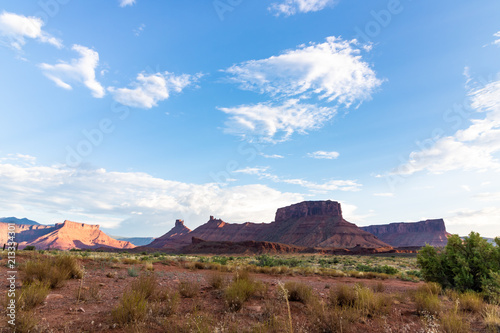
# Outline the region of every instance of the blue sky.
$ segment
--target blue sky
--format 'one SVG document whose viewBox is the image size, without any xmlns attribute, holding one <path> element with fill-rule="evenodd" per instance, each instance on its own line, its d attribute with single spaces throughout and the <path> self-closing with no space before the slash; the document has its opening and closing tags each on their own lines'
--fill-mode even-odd
<svg viewBox="0 0 500 333">
<path fill-rule="evenodd" d="M 500 236 L 500 76 L 500 27 L 498 2 L 440 1 L 287 0 L 158 2 L 140 0 L 81 1 L 51 0 L 44 1 L 2 2 L 0 10 L 0 215 L 25 217 L 49 224 L 67 219 L 99 224 L 110 234 L 129 236 L 160 236 L 172 227 L 176 218 L 184 219 L 192 229 L 214 215 L 230 222 L 272 222 L 276 208 L 304 200 L 336 200 L 342 202 L 345 218 L 359 225 L 444 218 L 450 232 L 464 235 L 473 230 L 490 237 Z"/>
</svg>

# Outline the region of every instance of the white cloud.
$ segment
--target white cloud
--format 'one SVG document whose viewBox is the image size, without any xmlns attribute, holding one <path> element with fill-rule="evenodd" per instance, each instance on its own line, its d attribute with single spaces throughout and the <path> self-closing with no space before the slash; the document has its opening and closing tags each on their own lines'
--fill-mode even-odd
<svg viewBox="0 0 500 333">
<path fill-rule="evenodd" d="M 302 179 L 281 177 L 269 172 L 269 167 L 248 167 L 234 171 L 235 173 L 239 173 L 256 176 L 260 179 L 267 179 L 277 183 L 282 183 L 296 185 L 303 187 L 315 192 L 319 192 L 323 193 L 331 191 L 359 191 L 362 185 L 353 180 L 330 180 L 320 183 L 313 182 Z"/>
<path fill-rule="evenodd" d="M 142 32 L 143 32 L 146 26 L 145 24 L 141 24 L 138 28 L 133 30 L 134 34 L 136 37 L 140 36 Z"/>
<path fill-rule="evenodd" d="M 340 154 L 337 152 L 333 151 L 329 152 L 325 151 L 315 151 L 317 152 L 309 153 L 308 152 L 307 156 L 312 158 L 319 159 L 334 159 L 338 158 Z"/>
<path fill-rule="evenodd" d="M 267 155 L 269 154 L 260 153 L 259 155 L 265 158 L 274 159 L 281 159 L 285 157 L 282 155 L 277 154 L 273 154 Z"/>
<path fill-rule="evenodd" d="M 475 198 L 482 201 L 500 201 L 500 192 L 483 192 L 475 195 L 474 194 L 474 198 Z"/>
<path fill-rule="evenodd" d="M 4 11 L 0 15 L 0 35 L 3 42 L 8 44 L 9 46 L 18 50 L 21 50 L 23 45 L 26 43 L 26 38 L 34 39 L 44 43 L 48 43 L 58 48 L 62 48 L 62 42 L 58 39 L 52 36 L 43 30 L 42 29 L 44 23 L 39 17 L 28 17 Z"/>
<path fill-rule="evenodd" d="M 111 172 L 103 169 L 93 170 L 72 169 L 59 165 L 47 166 L 0 162 L 0 206 L 3 212 L 13 211 L 21 205 L 25 214 L 50 214 L 87 223 L 100 223 L 105 227 L 117 227 L 123 220 L 132 219 L 142 225 L 150 220 L 160 220 L 164 223 L 171 223 L 177 218 L 185 218 L 190 228 L 207 221 L 209 215 L 216 215 L 228 221 L 237 222 L 253 221 L 258 222 L 272 222 L 276 208 L 288 205 L 303 200 L 303 196 L 296 193 L 283 193 L 264 185 L 251 185 L 228 187 L 222 187 L 214 183 L 200 184 L 183 183 L 154 177 L 145 173 L 135 172 Z M 169 230 L 161 230 L 156 236 Z"/>
<path fill-rule="evenodd" d="M 272 11 L 278 15 L 282 14 L 286 16 L 293 15 L 297 13 L 303 13 L 314 12 L 322 10 L 328 6 L 332 7 L 338 2 L 335 0 L 285 0 L 278 3 L 273 3 L 268 9 Z"/>
<path fill-rule="evenodd" d="M 120 7 L 132 6 L 133 5 L 136 3 L 136 0 L 119 0 L 119 3 Z"/>
<path fill-rule="evenodd" d="M 339 107 L 357 106 L 370 98 L 375 89 L 382 83 L 368 64 L 362 60 L 360 49 L 356 40 L 346 41 L 336 37 L 328 37 L 324 43 L 311 43 L 266 59 L 246 61 L 232 66 L 224 71 L 229 75 L 229 80 L 239 85 L 241 89 L 254 91 L 272 97 L 274 101 L 219 109 L 228 114 L 229 118 L 226 124 L 225 132 L 241 136 L 251 141 L 259 140 L 274 143 L 288 140 L 294 132 L 304 134 L 311 130 L 320 128 L 337 113 Z"/>
<path fill-rule="evenodd" d="M 293 133 L 306 134 L 307 131 L 319 128 L 336 114 L 336 109 L 328 107 L 320 107 L 316 105 L 300 103 L 297 99 L 290 99 L 279 105 L 270 103 L 262 103 L 251 105 L 242 105 L 230 108 L 218 108 L 222 111 L 229 115 L 229 119 L 225 122 L 225 133 L 241 136 L 249 141 L 260 141 L 274 143 L 288 140 Z"/>
<path fill-rule="evenodd" d="M 379 197 L 394 197 L 394 193 L 386 192 L 388 193 L 375 193 L 372 195 Z"/>
<path fill-rule="evenodd" d="M 308 45 L 301 45 L 297 49 L 287 51 L 280 55 L 260 60 L 253 60 L 234 65 L 225 71 L 232 75 L 231 80 L 239 84 L 242 89 L 253 90 L 263 93 L 267 93 L 273 96 L 299 96 L 305 98 L 315 95 L 330 102 L 335 101 L 346 106 L 369 99 L 374 90 L 382 83 L 368 64 L 361 59 L 360 51 L 355 40 L 345 41 L 336 37 L 328 37 L 324 43 L 312 43 Z"/>
<path fill-rule="evenodd" d="M 500 219 L 500 208 L 492 206 L 474 210 L 468 209 L 463 209 L 451 212 L 449 216 L 445 218 L 446 223 L 449 228 L 447 229 L 453 229 L 453 232 L 462 235 L 467 235 L 471 231 L 479 232 L 483 236 L 493 237 L 500 236 L 491 233 L 498 227 L 498 222 Z"/>
<path fill-rule="evenodd" d="M 500 45 L 500 31 L 496 33 L 495 32 L 494 37 L 496 37 L 496 38 L 493 43 L 495 45 Z"/>
<path fill-rule="evenodd" d="M 74 44 L 72 49 L 78 53 L 80 57 L 76 59 L 72 59 L 70 63 L 61 61 L 58 64 L 52 65 L 44 63 L 39 66 L 41 68 L 45 76 L 56 83 L 59 87 L 66 89 L 71 90 L 73 82 L 85 85 L 91 92 L 94 97 L 101 98 L 105 95 L 105 91 L 101 84 L 96 79 L 95 70 L 99 63 L 99 56 L 98 52 L 83 46 Z"/>
<path fill-rule="evenodd" d="M 398 167 L 392 174 L 409 175 L 424 170 L 437 174 L 455 170 L 477 171 L 500 170 L 500 163 L 495 154 L 500 151 L 500 81 L 495 81 L 480 89 L 475 90 L 470 93 L 472 101 L 471 107 L 479 114 L 485 114 L 484 119 L 472 119 L 469 128 L 457 131 L 454 135 L 438 139 L 433 145 L 428 148 L 417 151 L 411 152 L 408 162 Z"/>
<path fill-rule="evenodd" d="M 121 88 L 109 87 L 108 89 L 112 94 L 115 100 L 121 104 L 133 107 L 148 109 L 158 105 L 158 102 L 168 99 L 172 91 L 179 93 L 186 87 L 198 80 L 201 75 L 192 76 L 187 74 L 177 75 L 167 72 L 159 73 L 151 74 L 139 73 L 131 88 Z"/>
</svg>

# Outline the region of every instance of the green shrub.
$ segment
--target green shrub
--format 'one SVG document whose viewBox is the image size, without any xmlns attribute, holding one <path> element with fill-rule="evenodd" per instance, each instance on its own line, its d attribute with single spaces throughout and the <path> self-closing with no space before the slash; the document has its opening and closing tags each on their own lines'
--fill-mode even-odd
<svg viewBox="0 0 500 333">
<path fill-rule="evenodd" d="M 356 270 L 363 272 L 368 272 L 381 273 L 390 275 L 394 275 L 398 273 L 400 271 L 394 267 L 386 265 L 382 266 L 378 266 L 372 267 L 367 265 L 361 264 L 356 265 Z"/>
<path fill-rule="evenodd" d="M 217 290 L 222 288 L 226 283 L 226 279 L 223 273 L 216 271 L 209 275 L 208 282 L 211 287 Z"/>
<path fill-rule="evenodd" d="M 498 297 L 500 293 L 500 238 L 495 238 L 495 246 L 484 239 L 478 233 L 472 232 L 462 240 L 458 235 L 453 235 L 448 238 L 448 243 L 444 249 L 440 251 L 429 245 L 421 249 L 417 259 L 419 265 L 423 276 L 426 281 L 436 282 L 445 288 L 452 288 L 463 292 L 469 290 L 480 292 L 484 292 L 488 297 Z"/>
<path fill-rule="evenodd" d="M 26 251 L 35 251 L 36 249 L 36 247 L 34 246 L 29 245 L 31 246 L 27 246 L 23 249 Z"/>
</svg>

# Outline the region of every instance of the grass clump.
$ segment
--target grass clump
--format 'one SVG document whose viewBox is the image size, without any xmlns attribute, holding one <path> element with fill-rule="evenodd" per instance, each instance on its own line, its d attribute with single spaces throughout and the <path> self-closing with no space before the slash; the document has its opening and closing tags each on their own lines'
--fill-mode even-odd
<svg viewBox="0 0 500 333">
<path fill-rule="evenodd" d="M 179 297 L 179 292 L 173 289 L 169 288 L 163 288 L 158 291 L 152 299 L 151 310 L 152 313 L 157 316 L 167 317 L 175 314 L 177 310 L 179 303 L 180 295 Z"/>
<path fill-rule="evenodd" d="M 491 305 L 489 304 L 484 307 L 483 313 L 482 311 L 483 320 L 489 331 L 494 332 L 499 332 L 500 330 L 500 308 L 496 305 Z"/>
<path fill-rule="evenodd" d="M 147 311 L 147 301 L 142 293 L 132 289 L 130 289 L 125 291 L 118 305 L 112 311 L 112 317 L 115 322 L 120 324 L 135 323 L 142 321 L 146 317 Z"/>
<path fill-rule="evenodd" d="M 131 277 L 135 277 L 139 276 L 139 274 L 138 270 L 134 267 L 129 267 L 127 270 L 128 275 Z"/>
<path fill-rule="evenodd" d="M 218 290 L 222 288 L 226 285 L 226 280 L 225 275 L 218 271 L 216 271 L 211 274 L 210 274 L 208 278 L 208 282 L 210 286 L 211 287 L 216 290 Z"/>
<path fill-rule="evenodd" d="M 462 294 L 458 297 L 460 308 L 461 310 L 476 313 L 480 313 L 484 307 L 484 303 L 482 297 L 476 293 L 471 291 L 469 291 Z"/>
<path fill-rule="evenodd" d="M 200 287 L 199 283 L 194 281 L 189 280 L 187 281 L 181 281 L 179 285 L 179 289 L 178 289 L 181 296 L 185 298 L 194 298 L 198 293 L 200 289 Z"/>
<path fill-rule="evenodd" d="M 440 316 L 440 325 L 444 333 L 465 333 L 470 332 L 470 326 L 466 319 L 459 310 L 460 308 L 460 300 L 456 300 L 454 308 L 446 312 Z"/>
<path fill-rule="evenodd" d="M 28 311 L 34 308 L 38 305 L 43 303 L 48 295 L 50 290 L 50 286 L 45 282 L 35 281 L 35 282 L 23 286 L 21 290 L 19 295 L 18 302 L 19 307 L 23 310 Z"/>
<path fill-rule="evenodd" d="M 53 258 L 51 257 L 37 257 L 27 261 L 23 267 L 24 274 L 23 283 L 26 284 L 30 284 L 36 281 L 39 281 L 43 283 L 47 283 L 51 288 L 58 288 L 62 286 L 66 280 L 74 278 L 79 279 L 83 277 L 83 270 L 76 258 L 68 255 L 64 255 Z"/>
<path fill-rule="evenodd" d="M 157 287 L 157 283 L 156 276 L 153 274 L 141 274 L 140 276 L 131 283 L 131 288 L 135 291 L 142 295 L 145 299 L 147 299 L 151 298 L 154 294 Z"/>
<path fill-rule="evenodd" d="M 262 284 L 258 282 L 254 281 L 250 277 L 248 271 L 242 271 L 236 273 L 234 278 L 231 284 L 225 289 L 224 296 L 227 305 L 230 311 L 239 311 L 247 300 L 258 292 L 264 289 Z"/>
<path fill-rule="evenodd" d="M 439 312 L 441 308 L 441 304 L 438 295 L 429 293 L 423 290 L 417 290 L 414 295 L 414 300 L 416 304 L 417 313 L 421 315 L 429 314 L 431 315 L 435 315 Z"/>
<path fill-rule="evenodd" d="M 313 297 L 312 287 L 300 282 L 286 282 L 284 287 L 288 292 L 288 301 L 295 301 L 300 302 L 306 304 L 310 302 Z"/>
<path fill-rule="evenodd" d="M 18 333 L 28 333 L 33 332 L 36 330 L 38 323 L 38 319 L 33 315 L 35 314 L 31 311 L 19 311 L 16 315 L 16 321 L 15 332 Z"/>
</svg>

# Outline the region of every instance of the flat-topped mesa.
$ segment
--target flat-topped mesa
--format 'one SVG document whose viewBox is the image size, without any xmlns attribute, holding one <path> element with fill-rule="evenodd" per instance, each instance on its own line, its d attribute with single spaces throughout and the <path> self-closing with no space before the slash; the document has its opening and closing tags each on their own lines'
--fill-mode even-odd
<svg viewBox="0 0 500 333">
<path fill-rule="evenodd" d="M 99 225 L 93 225 L 66 220 L 62 223 L 56 223 L 55 225 L 56 229 L 64 228 L 67 229 L 91 230 L 93 231 L 101 229 Z"/>
<path fill-rule="evenodd" d="M 328 200 L 326 201 L 306 201 L 281 208 L 277 210 L 275 218 L 275 222 L 280 222 L 285 221 L 292 218 L 299 218 L 315 216 L 342 217 L 341 204 L 335 201 Z"/>
</svg>

